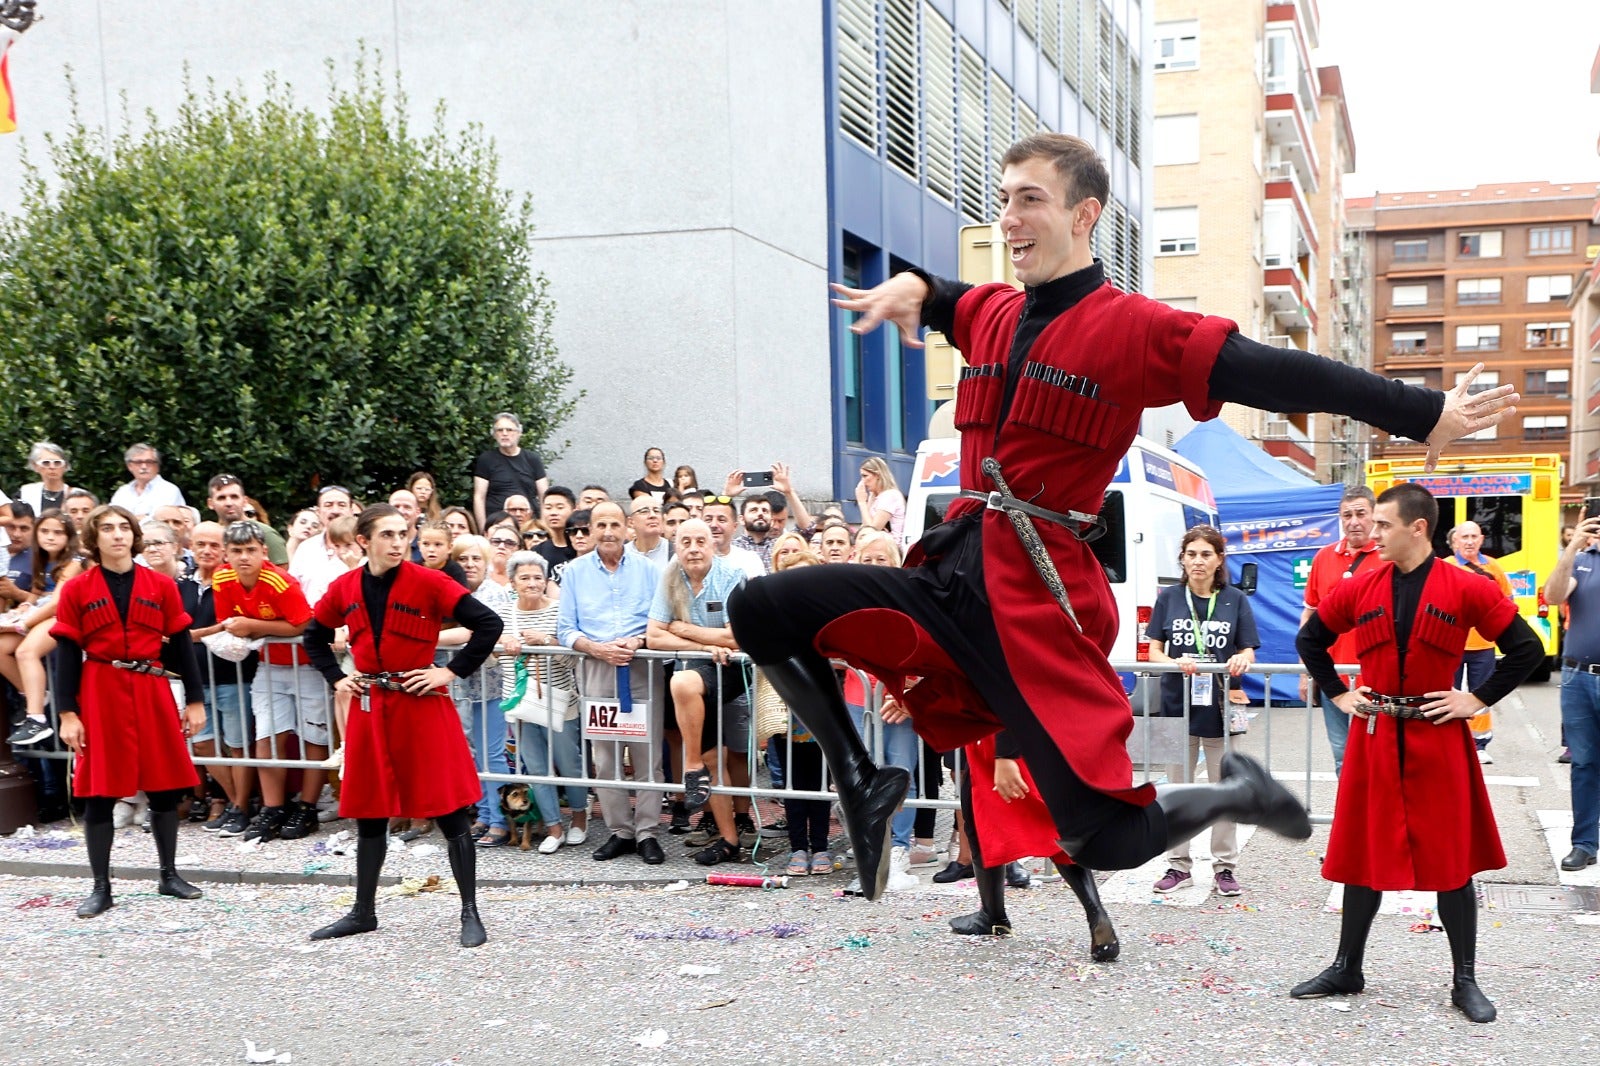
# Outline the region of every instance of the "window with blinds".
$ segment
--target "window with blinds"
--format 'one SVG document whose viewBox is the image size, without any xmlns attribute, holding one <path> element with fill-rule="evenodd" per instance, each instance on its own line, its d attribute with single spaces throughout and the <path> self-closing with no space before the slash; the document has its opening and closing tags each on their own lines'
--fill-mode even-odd
<svg viewBox="0 0 1600 1066">
<path fill-rule="evenodd" d="M 1082 47 L 1081 42 L 1081 3 L 1086 0 L 1062 0 L 1062 61 L 1060 69 L 1064 80 L 1075 94 L 1080 92 Z"/>
<path fill-rule="evenodd" d="M 963 40 L 959 45 L 959 184 L 961 213 L 972 221 L 981 221 L 989 214 L 989 198 L 987 194 L 988 172 L 986 137 L 987 132 L 984 64 L 976 51 Z"/>
<path fill-rule="evenodd" d="M 1016 0 L 1016 11 L 1017 25 L 1029 39 L 1037 41 L 1039 32 L 1039 0 Z"/>
<path fill-rule="evenodd" d="M 1010 86 L 996 73 L 991 71 L 989 77 L 990 103 L 990 125 L 995 166 L 998 166 L 998 158 L 1015 142 L 1014 99 Z"/>
<path fill-rule="evenodd" d="M 1036 113 L 1019 99 L 1017 103 L 1017 119 L 1015 133 L 1015 140 L 1021 140 L 1041 131 L 1040 126 Z"/>
<path fill-rule="evenodd" d="M 1111 12 L 1102 4 L 1097 3 L 1096 7 L 1095 84 L 1096 94 L 1095 109 L 1103 124 L 1109 129 L 1114 126 L 1114 90 L 1115 68 L 1114 24 Z"/>
<path fill-rule="evenodd" d="M 884 0 L 886 156 L 890 165 L 914 181 L 920 180 L 919 154 L 921 104 L 917 24 L 918 0 Z"/>
<path fill-rule="evenodd" d="M 841 131 L 875 154 L 879 145 L 876 15 L 874 0 L 836 0 L 836 15 L 839 111 Z"/>
<path fill-rule="evenodd" d="M 1130 70 L 1126 37 L 1119 31 L 1115 35 L 1114 56 L 1114 67 L 1116 78 L 1115 122 L 1114 131 L 1115 143 L 1126 152 L 1131 143 L 1130 128 L 1135 122 L 1130 113 Z"/>
<path fill-rule="evenodd" d="M 1062 0 L 1040 0 L 1038 21 L 1039 25 L 1037 39 L 1042 53 L 1048 62 L 1059 72 L 1062 68 L 1060 29 Z"/>
<path fill-rule="evenodd" d="M 923 130 L 924 170 L 928 192 L 946 202 L 954 204 L 956 197 L 956 62 L 954 29 L 949 23 L 925 0 L 921 14 L 923 59 L 922 68 L 924 115 Z"/>
</svg>

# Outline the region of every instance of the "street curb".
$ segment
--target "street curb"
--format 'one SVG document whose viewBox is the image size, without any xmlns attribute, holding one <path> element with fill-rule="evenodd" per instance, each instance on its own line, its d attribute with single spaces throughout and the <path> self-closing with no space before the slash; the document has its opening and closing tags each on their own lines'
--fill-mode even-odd
<svg viewBox="0 0 1600 1066">
<path fill-rule="evenodd" d="M 204 868 L 186 868 L 179 871 L 186 880 L 204 883 L 274 885 L 310 884 L 349 887 L 355 884 L 354 875 L 319 872 L 307 874 L 285 871 L 247 871 Z M 552 887 L 559 888 L 582 887 L 656 888 L 690 879 L 674 877 L 663 877 L 632 879 L 530 878 L 481 877 L 477 881 L 478 887 Z M 24 877 L 56 877 L 88 879 L 89 873 L 86 865 L 36 861 L 0 860 L 0 875 Z M 158 874 L 156 866 L 114 865 L 111 870 L 112 878 L 130 880 L 155 880 Z M 381 886 L 401 883 L 401 876 L 389 874 L 380 877 Z"/>
</svg>

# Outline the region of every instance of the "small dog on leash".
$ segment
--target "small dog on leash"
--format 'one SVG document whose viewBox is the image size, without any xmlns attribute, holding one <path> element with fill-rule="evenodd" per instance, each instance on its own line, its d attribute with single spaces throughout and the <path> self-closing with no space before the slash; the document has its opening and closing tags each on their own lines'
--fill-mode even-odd
<svg viewBox="0 0 1600 1066">
<path fill-rule="evenodd" d="M 511 834 L 511 839 L 521 851 L 532 849 L 536 829 L 542 828 L 543 820 L 528 785 L 503 784 L 499 790 L 501 812 L 505 815 Z"/>
</svg>

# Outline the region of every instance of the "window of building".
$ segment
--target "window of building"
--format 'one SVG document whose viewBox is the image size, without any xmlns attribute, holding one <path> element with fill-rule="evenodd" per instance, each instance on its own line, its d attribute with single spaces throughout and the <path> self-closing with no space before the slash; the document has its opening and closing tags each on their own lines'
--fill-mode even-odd
<svg viewBox="0 0 1600 1066">
<path fill-rule="evenodd" d="M 1427 378 L 1422 375 L 1398 375 L 1391 379 L 1400 382 L 1400 383 L 1417 387 L 1426 387 L 1428 383 Z"/>
<path fill-rule="evenodd" d="M 1571 372 L 1569 368 L 1549 368 L 1551 369 L 1527 370 L 1525 378 L 1524 394 L 1531 395 L 1566 396 L 1569 392 Z"/>
<path fill-rule="evenodd" d="M 1394 354 L 1404 355 L 1425 352 L 1428 346 L 1428 335 L 1426 330 L 1397 330 L 1392 333 L 1391 343 Z"/>
<path fill-rule="evenodd" d="M 836 50 L 838 73 L 840 124 L 842 132 L 869 150 L 875 152 L 879 142 L 877 91 L 877 66 L 876 15 L 873 0 L 840 0 L 836 8 Z"/>
<path fill-rule="evenodd" d="M 1457 255 L 1461 258 L 1498 258 L 1502 256 L 1503 234 L 1501 230 L 1460 232 L 1457 239 Z"/>
<path fill-rule="evenodd" d="M 1270 95 L 1296 92 L 1299 72 L 1298 56 L 1292 35 L 1285 30 L 1268 33 L 1265 40 L 1265 91 Z"/>
<path fill-rule="evenodd" d="M 1198 67 L 1198 20 L 1158 23 L 1155 27 L 1155 38 L 1151 67 L 1156 72 L 1194 69 Z"/>
<path fill-rule="evenodd" d="M 1458 304 L 1495 304 L 1501 301 L 1501 278 L 1468 278 L 1458 280 L 1456 291 Z"/>
<path fill-rule="evenodd" d="M 1392 306 L 1397 308 L 1408 307 L 1422 307 L 1427 305 L 1429 301 L 1427 284 L 1418 285 L 1395 285 L 1392 291 Z"/>
<path fill-rule="evenodd" d="M 1550 226 L 1546 227 L 1531 227 L 1528 231 L 1528 252 L 1529 256 L 1546 255 L 1572 255 L 1574 247 L 1574 231 L 1572 226 Z"/>
<path fill-rule="evenodd" d="M 1492 440 L 1497 439 L 1497 425 L 1492 425 L 1473 433 L 1469 434 L 1461 438 L 1463 440 Z"/>
<path fill-rule="evenodd" d="M 1483 370 L 1473 381 L 1468 390 L 1468 394 L 1476 394 L 1498 386 L 1500 382 L 1499 372 L 1495 370 Z M 1467 372 L 1462 371 L 1455 374 L 1455 386 L 1459 387 L 1467 377 Z"/>
<path fill-rule="evenodd" d="M 1177 165 L 1198 163 L 1200 150 L 1199 121 L 1197 114 L 1155 116 L 1153 124 L 1154 146 L 1154 165 Z"/>
<path fill-rule="evenodd" d="M 1429 256 L 1429 242 L 1425 237 L 1416 239 L 1398 239 L 1393 242 L 1393 261 L 1397 263 L 1425 261 Z"/>
<path fill-rule="evenodd" d="M 1528 416 L 1523 419 L 1524 439 L 1530 441 L 1565 439 L 1567 437 L 1568 417 L 1564 415 L 1549 415 L 1547 416 Z"/>
<path fill-rule="evenodd" d="M 1168 297 L 1160 301 L 1175 309 L 1183 311 L 1199 311 L 1198 297 Z"/>
<path fill-rule="evenodd" d="M 919 150 L 921 131 L 920 119 L 922 107 L 917 34 L 917 15 L 915 0 L 888 0 L 883 9 L 886 157 L 889 165 L 914 181 L 920 181 Z"/>
<path fill-rule="evenodd" d="M 1573 280 L 1570 275 L 1553 275 L 1551 276 L 1530 276 L 1527 280 L 1527 303 L 1563 302 L 1572 294 Z"/>
<path fill-rule="evenodd" d="M 1525 326 L 1525 347 L 1530 348 L 1570 347 L 1570 322 L 1532 322 Z"/>
<path fill-rule="evenodd" d="M 1455 332 L 1455 346 L 1457 350 L 1498 350 L 1500 346 L 1500 327 L 1497 323 L 1490 325 L 1467 325 L 1457 326 Z"/>
<path fill-rule="evenodd" d="M 847 442 L 858 444 L 865 442 L 863 385 L 865 376 L 863 337 L 845 328 L 840 333 L 842 350 L 845 434 Z M 842 283 L 848 287 L 859 288 L 863 285 L 864 254 L 860 246 L 847 241 L 842 248 Z M 848 313 L 843 316 L 846 327 L 856 319 L 856 314 Z"/>
<path fill-rule="evenodd" d="M 1198 249 L 1198 207 L 1176 207 L 1172 208 L 1159 208 L 1154 211 L 1154 225 L 1156 233 L 1158 255 L 1194 254 Z"/>
<path fill-rule="evenodd" d="M 986 144 L 987 118 L 983 59 L 965 40 L 959 42 L 958 90 L 959 184 L 961 213 L 970 221 L 977 222 L 991 217 L 992 203 L 988 195 L 989 168 Z"/>
</svg>

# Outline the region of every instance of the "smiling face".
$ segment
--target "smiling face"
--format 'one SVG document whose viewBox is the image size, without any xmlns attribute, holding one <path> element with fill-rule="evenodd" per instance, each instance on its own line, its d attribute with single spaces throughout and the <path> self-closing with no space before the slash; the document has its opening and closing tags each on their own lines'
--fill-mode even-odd
<svg viewBox="0 0 1600 1066">
<path fill-rule="evenodd" d="M 319 495 L 317 503 L 317 512 L 325 526 L 336 518 L 352 513 L 352 497 L 340 488 L 328 488 Z"/>
<path fill-rule="evenodd" d="M 1010 251 L 1010 263 L 1019 281 L 1028 286 L 1038 285 L 1085 267 L 1093 261 L 1088 238 L 1101 209 L 1099 201 L 1088 197 L 1069 205 L 1067 182 L 1049 159 L 1034 157 L 1005 167 L 999 191 L 1001 233 Z"/>
<path fill-rule="evenodd" d="M 517 567 L 512 577 L 512 588 L 521 597 L 528 601 L 537 601 L 544 596 L 547 584 L 546 575 L 539 565 L 525 563 Z"/>
</svg>

